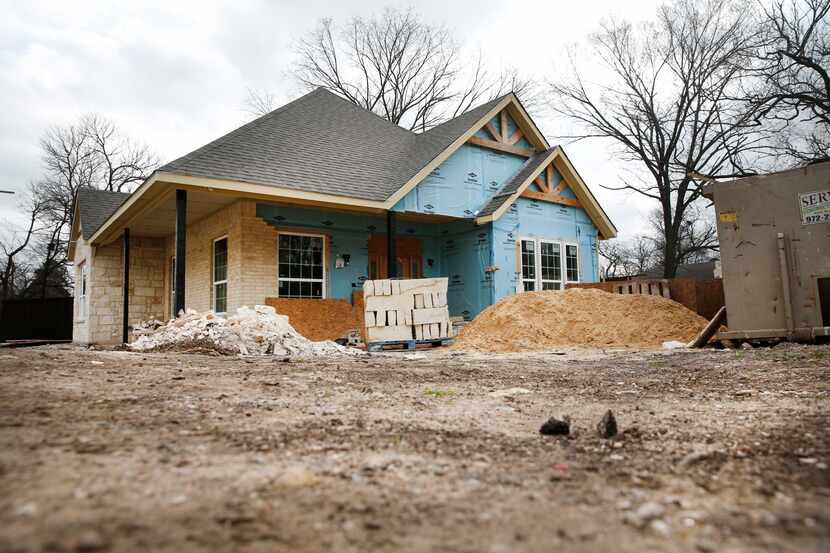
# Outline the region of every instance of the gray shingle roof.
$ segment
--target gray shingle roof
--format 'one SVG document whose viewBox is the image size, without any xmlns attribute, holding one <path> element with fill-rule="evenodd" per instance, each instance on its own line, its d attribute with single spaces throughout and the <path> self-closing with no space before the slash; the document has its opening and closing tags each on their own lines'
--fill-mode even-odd
<svg viewBox="0 0 830 553">
<path fill-rule="evenodd" d="M 378 201 L 386 200 L 420 170 L 467 130 L 503 98 L 499 98 L 471 110 L 425 133 L 417 134 L 392 123 L 322 88 L 318 89 L 251 122 L 200 148 L 164 166 L 159 170 L 178 174 L 226 179 Z"/>
<path fill-rule="evenodd" d="M 522 184 L 544 161 L 558 146 L 553 146 L 547 150 L 536 154 L 525 162 L 517 173 L 498 190 L 478 212 L 477 217 L 483 217 L 492 214 L 500 208 L 503 204 L 509 200 L 510 196 L 518 190 Z"/>
<path fill-rule="evenodd" d="M 75 201 L 79 212 L 79 222 L 82 236 L 85 240 L 90 238 L 131 194 L 84 188 L 77 190 Z"/>
</svg>

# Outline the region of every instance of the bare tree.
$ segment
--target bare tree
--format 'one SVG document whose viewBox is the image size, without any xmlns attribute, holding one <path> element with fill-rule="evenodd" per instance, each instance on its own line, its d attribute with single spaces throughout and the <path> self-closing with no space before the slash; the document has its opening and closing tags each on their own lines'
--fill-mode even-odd
<svg viewBox="0 0 830 553">
<path fill-rule="evenodd" d="M 602 270 L 604 280 L 615 277 L 633 277 L 644 273 L 654 268 L 658 262 L 658 253 L 654 237 L 639 235 L 628 241 L 612 240 L 599 242 L 599 253 L 603 261 Z"/>
<path fill-rule="evenodd" d="M 603 64 L 607 72 L 601 83 L 589 83 L 582 78 L 576 60 L 572 56 L 572 74 L 564 80 L 553 83 L 551 109 L 577 123 L 582 129 L 575 139 L 598 138 L 611 139 L 618 147 L 623 160 L 635 168 L 635 178 L 624 180 L 622 186 L 607 188 L 634 192 L 658 202 L 660 210 L 665 277 L 673 277 L 684 256 L 680 243 L 688 211 L 701 196 L 701 187 L 688 173 L 695 172 L 713 176 L 750 174 L 748 161 L 766 142 L 744 103 L 734 100 L 742 78 L 752 65 L 761 35 L 741 7 L 726 0 L 676 0 L 659 8 L 656 21 L 639 26 L 623 21 L 607 21 L 592 38 L 594 64 Z"/>
<path fill-rule="evenodd" d="M 158 164 L 158 159 L 146 146 L 140 145 L 123 135 L 111 121 L 99 115 L 92 114 L 81 117 L 77 123 L 61 127 L 57 126 L 50 128 L 41 140 L 45 172 L 41 180 L 32 186 L 32 194 L 42 206 L 39 216 L 40 231 L 36 232 L 33 246 L 40 257 L 39 268 L 43 285 L 42 292 L 45 296 L 48 282 L 54 282 L 66 274 L 69 224 L 71 220 L 76 193 L 81 187 L 122 192 L 130 191 L 149 176 Z"/>
<path fill-rule="evenodd" d="M 778 139 L 776 155 L 783 151 L 799 162 L 827 159 L 830 151 L 830 0 L 776 0 L 770 4 L 762 4 L 766 37 L 766 43 L 759 53 L 760 62 L 756 68 L 759 84 L 748 95 L 757 120 L 772 124 Z"/>
<path fill-rule="evenodd" d="M 486 68 L 480 54 L 472 59 L 466 59 L 460 47 L 445 27 L 431 25 L 423 21 L 411 10 L 404 11 L 388 8 L 381 15 L 368 18 L 354 18 L 347 25 L 339 26 L 331 19 L 323 19 L 317 28 L 299 42 L 292 72 L 306 89 L 324 87 L 396 124 L 418 131 L 426 130 L 465 111 L 474 105 L 512 91 L 521 96 L 526 108 L 532 109 L 538 99 L 533 81 L 521 78 L 515 70 L 508 69 L 494 75 Z"/>
<path fill-rule="evenodd" d="M 255 89 L 249 87 L 247 90 L 247 96 L 243 104 L 243 111 L 253 117 L 259 117 L 267 114 L 276 109 L 277 105 L 276 95 L 265 90 Z"/>
<path fill-rule="evenodd" d="M 720 251 L 716 226 L 711 213 L 706 211 L 699 202 L 692 205 L 685 211 L 679 227 L 677 244 L 675 249 L 678 261 L 678 265 L 706 261 L 714 254 Z M 665 239 L 665 234 L 662 215 L 659 209 L 653 211 L 649 217 L 649 222 L 653 230 L 653 248 L 656 253 L 655 264 L 664 265 Z"/>
<path fill-rule="evenodd" d="M 28 224 L 20 233 L 11 231 L 5 236 L 0 237 L 0 249 L 2 253 L 0 260 L 0 318 L 2 318 L 3 302 L 17 295 L 28 283 L 29 266 L 25 263 L 21 262 L 21 258 L 29 247 L 37 231 L 38 221 L 42 214 L 44 206 L 41 200 L 31 196 L 20 207 L 28 213 Z"/>
</svg>

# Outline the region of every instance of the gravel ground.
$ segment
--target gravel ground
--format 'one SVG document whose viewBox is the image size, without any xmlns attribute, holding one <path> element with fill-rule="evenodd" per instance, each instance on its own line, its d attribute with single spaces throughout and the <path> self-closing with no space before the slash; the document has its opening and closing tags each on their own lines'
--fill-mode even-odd
<svg viewBox="0 0 830 553">
<path fill-rule="evenodd" d="M 572 351 L 526 355 L 446 352 L 335 357 L 306 361 L 167 353 L 149 354 L 56 347 L 0 350 L 0 551 L 355 551 L 505 552 L 522 551 L 829 551 L 830 545 L 830 347 L 782 345 L 772 349 L 725 351 L 627 352 Z M 539 435 L 540 425 L 552 415 L 569 415 L 572 431 L 569 437 Z M 595 425 L 609 408 L 615 413 L 621 433 L 611 440 L 599 438 Z"/>
</svg>

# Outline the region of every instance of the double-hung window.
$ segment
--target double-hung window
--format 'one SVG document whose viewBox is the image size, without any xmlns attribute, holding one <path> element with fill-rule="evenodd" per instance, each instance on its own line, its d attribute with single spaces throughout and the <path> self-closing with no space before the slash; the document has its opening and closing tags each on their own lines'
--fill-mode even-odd
<svg viewBox="0 0 830 553">
<path fill-rule="evenodd" d="M 227 309 L 228 281 L 228 240 L 226 236 L 213 241 L 213 310 L 217 313 L 226 313 Z"/>
<path fill-rule="evenodd" d="M 577 245 L 547 239 L 523 238 L 520 240 L 521 272 L 521 291 L 548 290 L 562 290 L 565 282 L 579 282 L 578 255 L 578 249 Z"/>
<path fill-rule="evenodd" d="M 537 254 L 536 241 L 532 239 L 521 239 L 521 272 L 522 286 L 524 291 L 533 291 L 537 289 L 536 283 L 537 279 Z"/>
<path fill-rule="evenodd" d="M 562 285 L 561 246 L 559 242 L 553 242 L 545 240 L 540 240 L 541 290 L 562 290 Z"/>
<path fill-rule="evenodd" d="M 320 235 L 285 233 L 280 233 L 278 240 L 278 296 L 290 298 L 325 298 L 325 278 L 324 237 Z"/>
<path fill-rule="evenodd" d="M 579 282 L 578 257 L 578 246 L 574 244 L 566 244 L 566 277 L 568 282 Z"/>
</svg>

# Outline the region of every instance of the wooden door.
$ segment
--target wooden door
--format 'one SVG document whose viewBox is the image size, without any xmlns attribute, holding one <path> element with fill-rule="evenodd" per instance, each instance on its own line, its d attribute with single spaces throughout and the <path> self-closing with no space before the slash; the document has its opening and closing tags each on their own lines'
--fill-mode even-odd
<svg viewBox="0 0 830 553">
<path fill-rule="evenodd" d="M 397 262 L 397 278 L 422 278 L 423 274 L 422 247 L 421 240 L 413 237 L 397 237 L 395 241 Z M 367 273 L 370 280 L 388 278 L 387 263 L 387 240 L 385 236 L 371 236 L 368 243 L 369 256 Z"/>
</svg>

